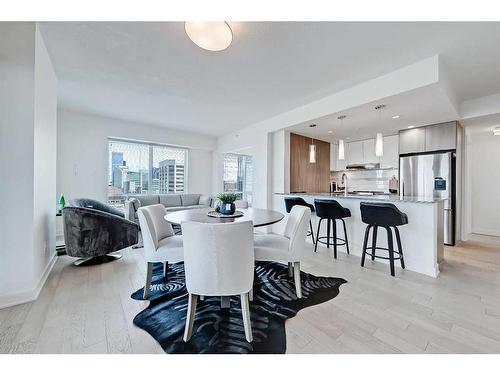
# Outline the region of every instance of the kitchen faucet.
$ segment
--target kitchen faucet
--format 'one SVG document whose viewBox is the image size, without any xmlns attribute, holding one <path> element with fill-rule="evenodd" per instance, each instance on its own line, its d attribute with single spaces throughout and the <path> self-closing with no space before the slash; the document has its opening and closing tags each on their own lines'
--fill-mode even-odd
<svg viewBox="0 0 500 375">
<path fill-rule="evenodd" d="M 348 195 L 348 191 L 347 178 L 348 180 L 346 173 L 343 173 L 341 179 L 342 177 L 342 183 L 344 186 L 344 196 L 347 196 Z"/>
</svg>

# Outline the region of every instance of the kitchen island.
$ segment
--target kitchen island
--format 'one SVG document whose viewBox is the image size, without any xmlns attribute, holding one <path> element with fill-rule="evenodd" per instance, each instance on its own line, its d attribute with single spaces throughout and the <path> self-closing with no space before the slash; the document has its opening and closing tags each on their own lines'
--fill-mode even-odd
<svg viewBox="0 0 500 375">
<path fill-rule="evenodd" d="M 273 209 L 286 214 L 284 200 L 288 196 L 299 196 L 313 205 L 315 199 L 334 199 L 351 211 L 351 217 L 345 219 L 351 256 L 361 256 L 366 225 L 361 220 L 360 203 L 373 201 L 393 203 L 408 216 L 408 224 L 398 227 L 400 231 L 406 269 L 433 277 L 437 277 L 439 273 L 439 264 L 443 257 L 444 248 L 443 241 L 443 201 L 414 198 L 410 197 L 401 198 L 396 195 L 362 195 L 352 194 L 346 195 L 323 193 L 275 193 L 273 197 Z M 387 237 L 380 232 L 377 241 L 377 246 L 387 247 Z M 322 222 L 320 236 L 326 236 L 326 223 Z M 317 224 L 318 220 L 313 213 L 312 220 L 316 237 Z M 342 226 L 338 226 L 337 237 L 343 238 Z M 281 231 L 283 223 L 274 226 L 273 231 Z M 326 245 L 320 244 L 317 251 L 326 251 Z M 339 246 L 337 251 L 346 253 L 345 246 Z M 383 250 L 378 250 L 376 254 L 387 256 Z M 367 256 L 365 266 L 372 260 Z M 375 261 L 389 263 L 385 260 L 376 259 Z M 333 258 L 332 244 L 330 250 Z M 400 267 L 399 261 L 395 264 Z"/>
</svg>

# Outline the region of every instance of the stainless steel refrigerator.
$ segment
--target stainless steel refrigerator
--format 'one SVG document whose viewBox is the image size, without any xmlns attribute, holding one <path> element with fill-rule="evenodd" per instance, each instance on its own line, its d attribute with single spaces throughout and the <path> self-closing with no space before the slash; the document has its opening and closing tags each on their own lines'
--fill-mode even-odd
<svg viewBox="0 0 500 375">
<path fill-rule="evenodd" d="M 455 152 L 443 152 L 439 153 L 430 153 L 406 156 L 400 157 L 400 194 L 404 197 L 415 197 L 425 199 L 430 199 L 435 198 L 444 200 L 444 244 L 453 246 L 455 243 L 455 172 L 456 165 L 455 158 Z"/>
</svg>

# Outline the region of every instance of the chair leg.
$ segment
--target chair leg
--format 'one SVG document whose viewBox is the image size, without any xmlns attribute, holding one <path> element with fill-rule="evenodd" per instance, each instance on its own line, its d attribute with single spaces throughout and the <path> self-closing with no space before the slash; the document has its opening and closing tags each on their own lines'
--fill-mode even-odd
<svg viewBox="0 0 500 375">
<path fill-rule="evenodd" d="M 253 293 L 253 288 L 251 289 L 250 290 L 248 294 L 249 301 L 253 301 L 253 296 L 254 298 Z"/>
<path fill-rule="evenodd" d="M 387 236 L 388 246 L 389 256 L 390 268 L 391 276 L 395 276 L 394 260 L 394 256 L 393 241 L 392 231 L 390 227 L 386 227 L 387 232 Z"/>
<path fill-rule="evenodd" d="M 324 218 L 320 218 L 318 224 L 317 229 L 316 240 L 315 247 L 314 251 L 317 252 L 317 248 L 319 240 L 320 232 L 320 226 L 323 219 Z"/>
<path fill-rule="evenodd" d="M 333 241 L 334 255 L 334 259 L 337 259 L 337 233 L 336 220 L 334 219 L 335 220 L 331 220 L 332 224 L 332 231 Z"/>
<path fill-rule="evenodd" d="M 147 264 L 146 280 L 145 285 L 143 292 L 143 299 L 147 299 L 149 298 L 150 286 L 151 286 L 153 267 L 153 263 L 149 262 Z"/>
<path fill-rule="evenodd" d="M 401 242 L 400 235 L 399 231 L 397 227 L 394 227 L 398 248 L 399 253 L 400 257 L 400 261 L 402 269 L 405 269 L 405 265 L 404 260 L 402 247 Z"/>
<path fill-rule="evenodd" d="M 195 314 L 196 310 L 197 298 L 199 296 L 192 294 L 188 294 L 188 305 L 186 318 L 185 329 L 183 339 L 186 342 L 190 340 L 191 339 L 194 321 Z"/>
<path fill-rule="evenodd" d="M 330 232 L 331 220 L 329 219 L 327 219 L 327 248 L 330 248 Z"/>
<path fill-rule="evenodd" d="M 229 309 L 230 307 L 230 296 L 222 296 L 221 299 L 221 309 Z"/>
<path fill-rule="evenodd" d="M 294 270 L 294 281 L 296 290 L 296 294 L 298 298 L 302 298 L 301 284 L 300 267 L 300 262 L 294 262 L 293 266 Z"/>
<path fill-rule="evenodd" d="M 288 262 L 288 273 L 289 277 L 293 277 L 294 273 L 293 275 L 293 264 L 292 262 Z"/>
<path fill-rule="evenodd" d="M 375 260 L 376 248 L 377 240 L 377 236 L 378 226 L 374 225 L 376 226 L 373 226 L 372 241 L 372 249 L 371 260 L 373 261 Z"/>
<path fill-rule="evenodd" d="M 368 225 L 365 231 L 364 241 L 362 251 L 361 263 L 361 267 L 364 267 L 365 258 L 369 233 L 371 226 L 372 225 Z"/>
<path fill-rule="evenodd" d="M 348 241 L 346 228 L 346 224 L 344 220 L 345 219 L 341 219 L 343 224 L 344 234 L 344 239 L 346 246 L 347 254 L 351 253 L 349 251 L 349 245 Z"/>
<path fill-rule="evenodd" d="M 245 293 L 240 295 L 243 320 L 245 335 L 246 339 L 248 342 L 252 342 L 253 340 L 251 325 L 250 312 L 248 297 L 248 293 Z"/>
<path fill-rule="evenodd" d="M 168 269 L 168 262 L 164 262 L 163 265 L 163 277 L 164 281 L 167 281 Z"/>
<path fill-rule="evenodd" d="M 309 223 L 311 235 L 312 241 L 314 245 L 315 242 L 314 231 L 313 229 L 312 222 L 310 219 Z"/>
</svg>

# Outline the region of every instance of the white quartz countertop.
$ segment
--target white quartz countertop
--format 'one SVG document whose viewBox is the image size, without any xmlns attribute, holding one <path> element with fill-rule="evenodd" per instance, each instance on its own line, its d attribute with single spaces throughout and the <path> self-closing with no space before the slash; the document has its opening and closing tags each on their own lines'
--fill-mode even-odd
<svg viewBox="0 0 500 375">
<path fill-rule="evenodd" d="M 346 196 L 342 193 L 277 193 L 273 193 L 276 195 L 291 196 L 314 197 L 325 199 L 331 198 L 338 199 L 354 199 L 366 201 L 382 201 L 394 203 L 395 202 L 423 203 L 429 204 L 430 203 L 434 203 L 442 201 L 442 199 L 429 198 L 423 197 L 401 197 L 397 194 L 366 195 L 364 194 L 349 194 Z"/>
</svg>

